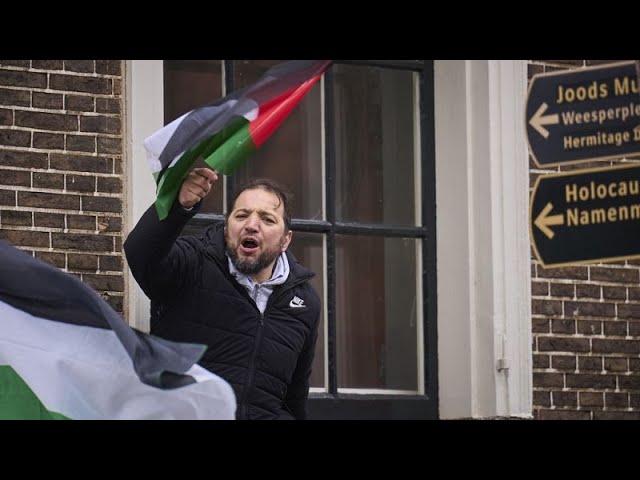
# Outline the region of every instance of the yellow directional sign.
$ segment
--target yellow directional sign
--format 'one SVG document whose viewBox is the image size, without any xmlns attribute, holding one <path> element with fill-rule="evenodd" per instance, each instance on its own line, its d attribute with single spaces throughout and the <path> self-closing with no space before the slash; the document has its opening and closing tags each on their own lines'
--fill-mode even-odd
<svg viewBox="0 0 640 480">
<path fill-rule="evenodd" d="M 640 257 L 640 163 L 620 166 L 580 170 L 564 173 L 539 176 L 536 180 L 531 196 L 530 207 L 530 228 L 533 250 L 538 261 L 546 267 L 554 267 Z"/>
<path fill-rule="evenodd" d="M 540 167 L 622 157 L 640 153 L 640 92 L 635 62 L 631 61 L 603 66 L 577 69 L 536 75 L 532 78 L 527 95 L 525 118 L 528 143 L 535 163 Z"/>
</svg>

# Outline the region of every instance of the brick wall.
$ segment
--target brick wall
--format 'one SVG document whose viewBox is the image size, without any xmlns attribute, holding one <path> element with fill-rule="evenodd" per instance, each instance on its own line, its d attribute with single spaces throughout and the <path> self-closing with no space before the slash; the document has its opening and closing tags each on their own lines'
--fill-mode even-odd
<svg viewBox="0 0 640 480">
<path fill-rule="evenodd" d="M 538 263 L 532 253 L 533 398 L 534 419 L 640 419 L 640 261 L 632 260 L 582 266 L 546 269 Z M 533 74 L 607 63 L 611 61 L 567 60 L 531 60 L 529 64 L 529 79 Z M 540 170 L 530 158 L 531 186 L 541 174 L 618 164 L 621 160 L 597 162 Z M 638 158 L 628 158 L 621 161 L 637 161 Z"/>
<path fill-rule="evenodd" d="M 98 291 L 118 312 L 122 313 L 124 285 L 122 248 L 123 178 L 122 60 L 0 60 L 0 237 L 39 258 L 75 275 Z"/>
</svg>

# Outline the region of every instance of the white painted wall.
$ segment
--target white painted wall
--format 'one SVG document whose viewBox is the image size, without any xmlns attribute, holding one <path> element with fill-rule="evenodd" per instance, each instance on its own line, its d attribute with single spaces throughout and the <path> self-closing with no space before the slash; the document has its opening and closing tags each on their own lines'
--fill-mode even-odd
<svg viewBox="0 0 640 480">
<path fill-rule="evenodd" d="M 526 61 L 465 61 L 435 61 L 435 100 L 438 290 L 439 411 L 441 418 L 454 418 L 508 416 L 530 416 L 532 408 L 532 382 L 530 292 L 530 253 L 528 233 L 528 162 L 524 126 L 524 107 L 526 91 Z"/>
<path fill-rule="evenodd" d="M 125 188 L 126 209 L 124 227 L 125 238 L 135 225 L 143 213 L 155 201 L 155 183 L 148 165 L 143 144 L 144 139 L 163 126 L 164 107 L 163 90 L 163 62 L 159 60 L 128 60 L 125 65 L 125 75 L 126 95 L 125 99 L 126 133 Z M 126 312 L 130 325 L 145 332 L 149 332 L 149 301 L 133 278 L 127 266 L 125 274 L 127 297 Z"/>
</svg>

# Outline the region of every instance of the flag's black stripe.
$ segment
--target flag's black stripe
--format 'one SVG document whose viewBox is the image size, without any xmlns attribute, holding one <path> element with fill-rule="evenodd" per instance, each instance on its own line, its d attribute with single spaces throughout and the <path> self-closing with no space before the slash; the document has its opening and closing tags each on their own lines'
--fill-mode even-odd
<svg viewBox="0 0 640 480">
<path fill-rule="evenodd" d="M 196 108 L 187 115 L 178 126 L 159 157 L 162 168 L 156 179 L 159 182 L 167 168 L 176 157 L 186 151 L 198 145 L 201 141 L 218 132 L 234 117 L 242 116 L 259 106 L 283 94 L 326 69 L 328 65 L 327 61 L 295 60 L 276 65 L 268 70 L 257 82 L 249 86 L 231 93 L 223 98 L 202 107 Z M 238 100 L 233 106 L 228 105 L 231 100 Z"/>
</svg>

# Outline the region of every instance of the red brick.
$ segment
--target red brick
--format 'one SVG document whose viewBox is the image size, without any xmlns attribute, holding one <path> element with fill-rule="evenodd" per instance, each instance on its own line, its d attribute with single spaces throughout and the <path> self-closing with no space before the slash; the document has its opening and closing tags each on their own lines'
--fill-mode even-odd
<svg viewBox="0 0 640 480">
<path fill-rule="evenodd" d="M 551 407 L 551 396 L 549 391 L 533 391 L 533 405 L 538 406 L 547 407 Z"/>
<path fill-rule="evenodd" d="M 62 70 L 63 66 L 63 60 L 32 60 L 32 68 L 36 69 L 55 70 Z"/>
<path fill-rule="evenodd" d="M 31 107 L 31 94 L 29 91 L 25 90 L 10 89 L 0 88 L 0 105 L 16 106 Z"/>
<path fill-rule="evenodd" d="M 97 177 L 97 192 L 114 193 L 122 193 L 122 179 L 118 177 Z"/>
<path fill-rule="evenodd" d="M 616 420 L 640 420 L 640 412 L 616 411 L 594 411 L 594 420 L 607 420 L 611 421 Z"/>
<path fill-rule="evenodd" d="M 623 321 L 616 321 L 612 322 L 603 322 L 605 336 L 627 336 L 627 323 Z"/>
<path fill-rule="evenodd" d="M 566 387 L 571 388 L 611 389 L 616 388 L 616 375 L 600 375 L 577 373 L 579 374 L 566 374 Z"/>
<path fill-rule="evenodd" d="M 628 358 L 612 357 L 608 357 L 604 359 L 604 366 L 606 371 L 615 372 L 628 372 Z"/>
<path fill-rule="evenodd" d="M 583 302 L 564 301 L 564 312 L 567 317 L 571 316 L 584 317 L 609 317 L 613 318 L 615 315 L 615 304 L 606 302 Z"/>
<path fill-rule="evenodd" d="M 115 295 L 106 293 L 102 295 L 105 300 L 114 310 L 122 315 L 123 311 L 123 296 Z"/>
<path fill-rule="evenodd" d="M 65 254 L 61 253 L 51 252 L 35 251 L 35 257 L 50 264 L 59 268 L 64 269 L 66 261 Z"/>
<path fill-rule="evenodd" d="M 559 337 L 538 337 L 538 347 L 539 351 L 572 352 L 588 352 L 590 349 L 589 339 L 583 338 Z"/>
<path fill-rule="evenodd" d="M 124 291 L 124 281 L 123 276 L 119 275 L 83 275 L 83 281 L 96 290 L 122 292 Z"/>
<path fill-rule="evenodd" d="M 98 219 L 98 228 L 100 232 L 122 232 L 122 219 L 118 217 L 114 217 L 100 216 Z"/>
<path fill-rule="evenodd" d="M 65 227 L 64 215 L 62 214 L 49 213 L 39 212 L 34 212 L 34 225 L 38 227 L 48 227 L 64 229 Z"/>
<path fill-rule="evenodd" d="M 533 372 L 533 383 L 534 387 L 538 388 L 549 387 L 556 387 L 560 388 L 564 387 L 564 374 L 560 373 Z"/>
<path fill-rule="evenodd" d="M 601 392 L 579 392 L 579 403 L 580 407 L 604 407 L 604 394 Z"/>
<path fill-rule="evenodd" d="M 617 304 L 617 314 L 618 318 L 622 318 L 626 319 L 627 318 L 640 319 L 640 304 Z"/>
<path fill-rule="evenodd" d="M 41 88 L 43 89 L 47 87 L 47 74 L 43 73 L 9 70 L 0 70 L 0 85 L 9 86 L 15 86 L 23 88 Z"/>
<path fill-rule="evenodd" d="M 99 258 L 99 267 L 101 271 L 117 271 L 122 272 L 123 268 L 123 260 L 121 256 L 111 255 L 105 256 L 107 255 L 101 255 Z"/>
<path fill-rule="evenodd" d="M 14 245 L 25 247 L 49 247 L 50 245 L 49 233 L 45 232 L 17 230 L 0 229 L 0 239 L 5 240 Z"/>
<path fill-rule="evenodd" d="M 86 270 L 95 272 L 98 268 L 98 256 L 90 254 L 82 254 L 68 253 L 68 268 L 74 270 Z"/>
<path fill-rule="evenodd" d="M 640 340 L 605 339 L 594 338 L 592 341 L 592 348 L 594 353 L 617 353 L 636 354 L 640 353 Z"/>
<path fill-rule="evenodd" d="M 64 190 L 64 175 L 60 174 L 55 174 L 39 172 L 33 172 L 33 186 L 37 188 L 46 188 Z"/>
<path fill-rule="evenodd" d="M 7 210 L 0 210 L 0 226 L 4 225 L 25 226 L 32 226 L 33 222 L 32 213 L 27 211 Z"/>
<path fill-rule="evenodd" d="M 96 178 L 95 176 L 78 175 L 68 174 L 66 176 L 66 186 L 67 190 L 71 191 L 84 192 L 95 192 Z"/>
<path fill-rule="evenodd" d="M 584 335 L 602 335 L 602 322 L 594 320 L 581 320 L 577 322 L 577 333 Z"/>
<path fill-rule="evenodd" d="M 106 197 L 96 197 L 82 196 L 82 211 L 108 212 L 121 213 L 122 211 L 122 201 L 120 198 Z"/>
<path fill-rule="evenodd" d="M 78 117 L 75 115 L 70 115 L 59 113 L 52 113 L 25 111 L 16 110 L 15 115 L 15 125 L 45 130 L 64 131 L 78 131 Z"/>
<path fill-rule="evenodd" d="M 582 421 L 591 419 L 591 413 L 588 411 L 562 410 L 539 410 L 539 419 L 542 420 L 582 420 Z"/>
<path fill-rule="evenodd" d="M 18 194 L 18 206 L 27 207 L 52 208 L 64 209 L 79 210 L 80 206 L 80 197 L 76 195 L 68 195 L 51 193 L 35 192 L 26 192 L 20 191 Z"/>
<path fill-rule="evenodd" d="M 532 283 L 531 294 L 534 296 L 545 296 L 549 295 L 549 283 L 547 282 L 539 282 L 533 281 Z"/>
<path fill-rule="evenodd" d="M 569 319 L 552 319 L 551 322 L 552 333 L 569 334 L 576 334 L 576 324 L 575 320 Z"/>
<path fill-rule="evenodd" d="M 85 132 L 90 132 L 110 134 L 121 134 L 121 119 L 118 117 L 108 117 L 99 115 L 97 116 L 86 116 L 80 117 L 80 131 Z"/>
<path fill-rule="evenodd" d="M 65 109 L 69 111 L 88 112 L 95 112 L 95 98 L 91 96 L 83 95 L 79 95 L 65 94 Z"/>
<path fill-rule="evenodd" d="M 550 300 L 532 299 L 532 313 L 550 316 L 557 315 L 562 315 L 562 302 L 557 300 Z"/>
<path fill-rule="evenodd" d="M 628 408 L 629 404 L 629 397 L 627 393 L 605 392 L 605 404 L 606 408 Z"/>
<path fill-rule="evenodd" d="M 122 60 L 96 60 L 96 73 L 108 75 L 113 75 L 117 76 L 121 75 L 122 71 Z"/>
<path fill-rule="evenodd" d="M 562 370 L 568 370 L 572 372 L 576 370 L 576 357 L 572 355 L 552 355 L 551 358 L 551 367 L 555 369 Z"/>
<path fill-rule="evenodd" d="M 572 267 L 552 268 L 546 269 L 541 266 L 538 270 L 538 276 L 544 278 L 572 279 L 587 280 L 588 278 L 588 267 Z"/>
<path fill-rule="evenodd" d="M 30 60 L 0 60 L 0 66 L 12 66 L 24 68 L 29 68 L 31 63 Z"/>
<path fill-rule="evenodd" d="M 550 322 L 548 318 L 532 318 L 532 329 L 533 333 L 550 333 Z"/>
<path fill-rule="evenodd" d="M 611 286 L 603 286 L 602 289 L 604 298 L 607 299 L 622 300 L 626 300 L 627 294 L 627 288 L 623 287 Z"/>
<path fill-rule="evenodd" d="M 95 231 L 96 229 L 96 217 L 91 215 L 67 215 L 67 228 L 72 229 L 77 229 Z"/>
<path fill-rule="evenodd" d="M 592 371 L 601 372 L 603 369 L 603 361 L 602 357 L 578 356 L 578 367 L 580 371 Z"/>
<path fill-rule="evenodd" d="M 550 288 L 551 296 L 556 297 L 566 297 L 573 298 L 575 294 L 575 287 L 573 284 L 569 284 L 551 283 Z"/>
<path fill-rule="evenodd" d="M 112 159 L 101 157 L 97 157 L 78 155 L 67 155 L 52 153 L 50 160 L 51 168 L 59 170 L 83 172 L 102 173 L 113 173 L 113 163 Z"/>
<path fill-rule="evenodd" d="M 18 186 L 31 187 L 31 173 L 27 171 L 10 170 L 4 169 L 0 169 L 0 185 L 7 185 Z"/>
<path fill-rule="evenodd" d="M 639 270 L 636 268 L 631 269 L 619 268 L 595 267 L 591 267 L 591 280 L 600 281 L 605 281 L 625 283 L 633 283 L 637 284 L 640 280 Z"/>
<path fill-rule="evenodd" d="M 96 152 L 96 137 L 93 135 L 76 135 L 66 134 L 66 146 L 67 150 L 93 153 Z"/>
<path fill-rule="evenodd" d="M 33 132 L 33 147 L 38 148 L 51 150 L 55 149 L 60 150 L 64 150 L 64 135 L 55 133 Z"/>
<path fill-rule="evenodd" d="M 117 98 L 96 98 L 96 113 L 104 113 L 121 114 L 121 100 Z"/>
<path fill-rule="evenodd" d="M 0 190 L 0 205 L 16 206 L 16 192 L 14 191 Z"/>
<path fill-rule="evenodd" d="M 31 146 L 31 132 L 22 130 L 4 129 L 0 129 L 0 145 L 5 146 L 23 147 L 27 147 L 27 148 Z"/>
<path fill-rule="evenodd" d="M 122 154 L 122 138 L 100 137 L 99 136 L 98 141 L 97 150 L 99 154 L 113 154 L 118 155 Z"/>
<path fill-rule="evenodd" d="M 8 109 L 0 109 L 0 125 L 10 125 L 8 126 L 14 125 L 13 117 L 13 111 Z"/>
<path fill-rule="evenodd" d="M 577 392 L 565 392 L 553 391 L 552 396 L 553 405 L 557 407 L 577 407 L 578 403 Z"/>
<path fill-rule="evenodd" d="M 96 77 L 59 74 L 50 74 L 50 88 L 54 90 L 82 92 L 96 94 L 111 94 L 112 90 L 112 81 L 109 79 Z"/>
<path fill-rule="evenodd" d="M 539 354 L 534 354 L 533 357 L 533 368 L 536 369 L 545 369 L 550 368 L 550 357 L 549 355 Z"/>
<path fill-rule="evenodd" d="M 67 71 L 77 72 L 84 73 L 95 73 L 95 60 L 64 60 L 64 70 Z"/>
<path fill-rule="evenodd" d="M 640 391 L 640 375 L 622 375 L 618 377 L 619 381 L 619 388 L 625 390 L 631 390 Z"/>
<path fill-rule="evenodd" d="M 576 286 L 576 293 L 577 297 L 582 298 L 591 298 L 600 299 L 601 295 L 601 287 L 598 285 L 581 284 Z"/>
<path fill-rule="evenodd" d="M 52 248 L 69 249 L 88 251 L 97 251 L 112 252 L 114 249 L 114 238 L 112 237 L 101 235 L 90 235 L 65 233 L 52 233 Z"/>
<path fill-rule="evenodd" d="M 40 92 L 33 92 L 32 97 L 33 107 L 37 108 L 48 109 L 56 109 L 58 110 L 63 108 L 63 95 L 59 94 L 55 94 Z"/>
</svg>

